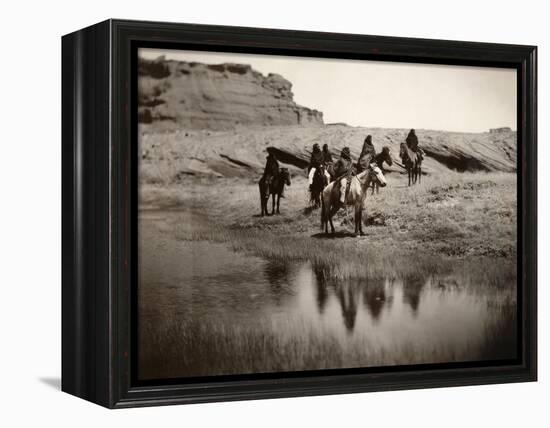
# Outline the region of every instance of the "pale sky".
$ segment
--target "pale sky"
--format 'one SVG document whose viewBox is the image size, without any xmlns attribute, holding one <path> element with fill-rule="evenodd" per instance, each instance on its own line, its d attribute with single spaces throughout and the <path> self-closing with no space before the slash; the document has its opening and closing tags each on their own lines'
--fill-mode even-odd
<svg viewBox="0 0 550 428">
<path fill-rule="evenodd" d="M 516 69 L 420 64 L 264 55 L 223 53 L 158 49 L 140 49 L 139 55 L 152 60 L 164 54 L 167 59 L 214 64 L 229 62 L 246 64 L 265 75 L 272 73 L 280 74 L 291 82 L 295 102 L 303 106 L 323 111 L 325 123 L 343 122 L 354 126 L 425 129 L 470 132 L 484 132 L 492 128 L 506 126 L 517 130 L 516 103 L 517 92 Z"/>
</svg>

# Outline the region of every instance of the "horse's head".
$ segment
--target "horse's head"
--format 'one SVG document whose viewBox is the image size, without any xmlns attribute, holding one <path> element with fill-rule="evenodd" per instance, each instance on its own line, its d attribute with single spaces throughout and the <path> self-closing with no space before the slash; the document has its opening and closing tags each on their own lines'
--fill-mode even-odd
<svg viewBox="0 0 550 428">
<path fill-rule="evenodd" d="M 281 168 L 280 171 L 280 175 L 284 183 L 288 186 L 292 185 L 291 184 L 290 172 L 289 172 L 288 168 Z"/>
<path fill-rule="evenodd" d="M 369 167 L 369 174 L 371 181 L 377 182 L 380 187 L 385 187 L 387 183 L 385 178 L 381 170 L 375 163 L 371 163 Z"/>
<path fill-rule="evenodd" d="M 390 152 L 390 148 L 388 146 L 384 146 L 382 150 L 382 159 L 390 166 L 392 166 L 393 163 Z"/>
</svg>

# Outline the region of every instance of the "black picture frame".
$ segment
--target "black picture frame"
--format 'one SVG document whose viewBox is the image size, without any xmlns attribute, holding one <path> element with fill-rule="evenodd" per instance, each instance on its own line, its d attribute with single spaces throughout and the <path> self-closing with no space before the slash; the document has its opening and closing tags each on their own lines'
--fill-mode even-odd
<svg viewBox="0 0 550 428">
<path fill-rule="evenodd" d="M 62 390 L 95 403 L 111 408 L 253 399 L 531 381 L 537 379 L 537 83 L 537 48 L 528 46 L 247 28 L 118 20 L 108 20 L 62 37 Z M 480 364 L 407 366 L 372 370 L 357 369 L 264 376 L 226 377 L 149 384 L 135 382 L 135 320 L 133 316 L 136 295 L 134 287 L 136 268 L 136 170 L 135 127 L 137 111 L 135 103 L 136 48 L 141 46 L 220 51 L 439 64 L 470 65 L 517 68 L 518 81 L 518 266 L 519 358 L 514 361 Z"/>
</svg>

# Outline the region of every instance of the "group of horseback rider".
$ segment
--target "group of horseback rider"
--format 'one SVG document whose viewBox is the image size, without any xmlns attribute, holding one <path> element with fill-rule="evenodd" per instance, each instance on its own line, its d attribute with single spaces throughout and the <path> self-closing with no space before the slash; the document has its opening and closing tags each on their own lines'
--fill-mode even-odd
<svg viewBox="0 0 550 428">
<path fill-rule="evenodd" d="M 353 163 L 349 147 L 344 147 L 341 151 L 339 159 L 333 165 L 333 159 L 329 149 L 328 144 L 324 144 L 322 150 L 317 142 L 314 144 L 310 158 L 308 175 L 309 189 L 311 190 L 316 171 L 321 167 L 326 179 L 326 185 L 332 181 L 339 181 L 340 189 L 340 202 L 344 204 L 351 180 L 352 176 L 359 174 L 367 169 L 370 164 L 374 162 L 376 154 L 371 135 L 367 135 L 364 141 L 357 163 Z M 269 184 L 279 173 L 279 164 L 274 153 L 270 151 L 267 157 L 266 163 L 262 180 Z M 424 153 L 418 145 L 418 139 L 413 128 L 406 137 L 406 145 L 413 151 L 419 154 L 421 158 Z M 285 197 L 283 192 L 280 197 Z"/>
<path fill-rule="evenodd" d="M 320 148 L 318 143 L 314 143 L 312 151 L 309 166 L 308 181 L 310 188 L 313 182 L 314 177 L 317 170 L 319 168 L 325 167 L 329 165 L 332 165 L 333 161 L 332 156 L 328 148 L 328 144 L 324 144 L 322 150 Z M 326 182 L 330 182 L 331 177 L 329 172 L 324 168 L 324 173 L 328 181 Z"/>
<path fill-rule="evenodd" d="M 328 171 L 332 168 L 333 161 L 327 144 L 323 145 L 323 150 L 321 151 L 318 144 L 314 144 L 311 156 L 308 176 L 309 180 L 310 190 L 312 185 L 314 176 L 317 169 L 322 167 L 328 183 L 332 181 L 333 177 L 335 181 L 339 181 L 340 189 L 340 200 L 343 205 L 347 192 L 347 188 L 350 182 L 352 176 L 358 174 L 367 169 L 376 154 L 372 141 L 372 136 L 368 135 L 365 139 L 363 145 L 357 164 L 353 164 L 349 147 L 344 147 L 341 152 L 338 160 L 333 166 L 332 174 Z"/>
</svg>

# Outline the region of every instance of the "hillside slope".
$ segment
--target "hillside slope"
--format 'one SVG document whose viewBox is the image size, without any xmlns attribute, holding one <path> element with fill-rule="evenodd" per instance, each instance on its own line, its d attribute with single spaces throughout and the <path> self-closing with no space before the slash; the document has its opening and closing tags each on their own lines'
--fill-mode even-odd
<svg viewBox="0 0 550 428">
<path fill-rule="evenodd" d="M 404 172 L 399 165 L 399 144 L 405 140 L 408 130 L 402 129 L 364 128 L 341 125 L 326 126 L 287 126 L 253 127 L 224 131 L 200 130 L 181 130 L 165 132 L 152 132 L 142 129 L 140 141 L 141 168 L 142 180 L 170 182 L 184 175 L 210 175 L 222 177 L 248 177 L 255 178 L 262 172 L 268 150 L 272 150 L 284 166 L 288 166 L 297 173 L 307 167 L 312 145 L 316 143 L 321 145 L 327 143 L 336 159 L 344 145 L 350 147 L 353 158 L 357 159 L 365 136 L 371 133 L 377 153 L 384 146 L 389 146 L 395 163 L 393 167 L 387 169 L 392 172 Z M 420 145 L 427 154 L 422 168 L 426 174 L 438 174 L 450 170 L 461 171 L 493 171 L 514 172 L 516 168 L 516 132 L 490 133 L 453 133 L 441 131 L 417 130 Z"/>
</svg>

